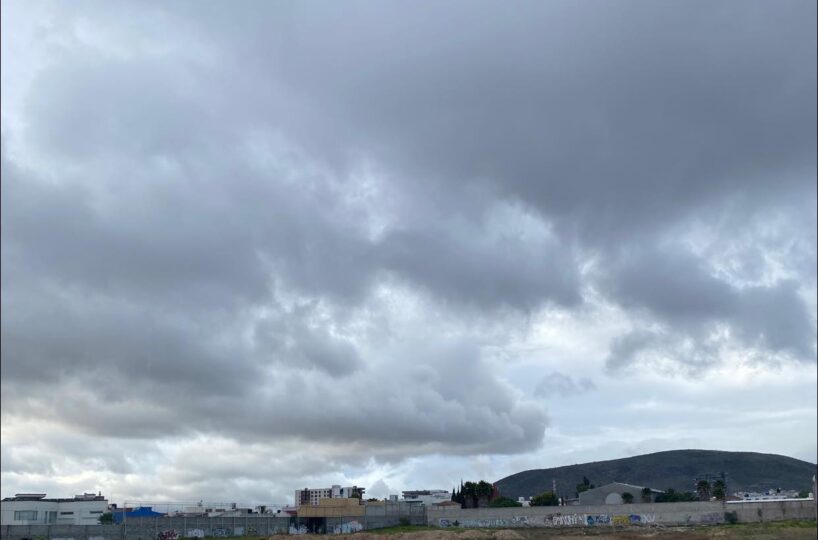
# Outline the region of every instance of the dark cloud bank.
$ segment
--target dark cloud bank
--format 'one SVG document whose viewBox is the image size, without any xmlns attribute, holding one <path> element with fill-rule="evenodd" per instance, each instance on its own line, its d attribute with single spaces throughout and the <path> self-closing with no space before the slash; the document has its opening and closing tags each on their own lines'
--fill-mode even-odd
<svg viewBox="0 0 818 540">
<path fill-rule="evenodd" d="M 481 345 L 498 345 L 538 310 L 584 310 L 589 291 L 633 317 L 633 329 L 612 341 L 606 363 L 612 371 L 659 354 L 700 370 L 718 363 L 723 339 L 752 351 L 759 362 L 815 360 L 815 287 L 816 101 L 815 3 L 789 2 L 531 2 L 512 9 L 501 3 L 430 2 L 424 10 L 397 3 L 210 3 L 156 3 L 144 7 L 134 24 L 167 30 L 160 47 L 149 47 L 124 31 L 120 48 L 78 38 L 78 25 L 119 29 L 135 7 L 63 3 L 49 32 L 62 36 L 25 98 L 23 130 L 4 132 L 2 164 L 2 400 L 6 418 L 45 418 L 96 434 L 127 439 L 212 433 L 257 442 L 303 439 L 325 444 L 366 445 L 369 453 L 391 460 L 407 452 L 514 453 L 539 447 L 548 421 L 542 406 L 501 381 L 482 355 Z M 537 388 L 537 395 L 593 389 L 592 381 L 567 377 Z"/>
</svg>

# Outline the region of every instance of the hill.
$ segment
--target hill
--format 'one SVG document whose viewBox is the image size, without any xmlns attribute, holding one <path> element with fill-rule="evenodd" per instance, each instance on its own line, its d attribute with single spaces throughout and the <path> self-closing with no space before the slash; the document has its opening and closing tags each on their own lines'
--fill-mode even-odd
<svg viewBox="0 0 818 540">
<path fill-rule="evenodd" d="M 668 488 L 694 492 L 694 478 L 704 474 L 717 474 L 723 471 L 727 474 L 729 494 L 738 491 L 759 491 L 776 488 L 812 491 L 812 478 L 816 471 L 815 464 L 789 457 L 772 454 L 702 450 L 674 450 L 612 460 L 520 472 L 495 482 L 502 495 L 516 499 L 520 496 L 529 497 L 552 489 L 552 480 L 556 479 L 558 493 L 574 495 L 576 486 L 584 476 L 597 486 L 617 481 L 664 490 Z"/>
</svg>

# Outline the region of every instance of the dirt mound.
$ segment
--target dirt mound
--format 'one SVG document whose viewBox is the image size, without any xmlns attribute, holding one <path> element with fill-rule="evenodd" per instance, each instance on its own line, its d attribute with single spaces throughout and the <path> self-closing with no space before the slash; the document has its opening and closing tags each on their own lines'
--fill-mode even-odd
<svg viewBox="0 0 818 540">
<path fill-rule="evenodd" d="M 500 530 L 493 533 L 493 538 L 496 540 L 522 540 L 525 538 L 518 532 L 513 530 L 505 529 L 504 530 Z"/>
<path fill-rule="evenodd" d="M 475 529 L 468 529 L 458 534 L 457 537 L 460 540 L 491 540 L 492 536 L 491 532 L 485 530 Z"/>
</svg>

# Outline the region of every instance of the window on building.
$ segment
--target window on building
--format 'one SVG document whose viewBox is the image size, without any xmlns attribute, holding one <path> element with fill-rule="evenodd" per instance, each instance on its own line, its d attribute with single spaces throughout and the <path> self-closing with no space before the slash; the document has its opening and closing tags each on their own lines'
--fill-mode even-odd
<svg viewBox="0 0 818 540">
<path fill-rule="evenodd" d="M 32 511 L 14 511 L 14 521 L 35 521 L 39 512 L 31 510 Z"/>
<path fill-rule="evenodd" d="M 46 512 L 46 523 L 55 523 L 57 519 L 57 511 L 50 511 Z"/>
<path fill-rule="evenodd" d="M 65 512 L 64 510 L 64 512 L 60 512 L 60 515 L 72 515 L 75 513 L 72 511 Z"/>
<path fill-rule="evenodd" d="M 102 511 L 89 511 L 90 514 L 101 514 L 104 512 Z"/>
</svg>

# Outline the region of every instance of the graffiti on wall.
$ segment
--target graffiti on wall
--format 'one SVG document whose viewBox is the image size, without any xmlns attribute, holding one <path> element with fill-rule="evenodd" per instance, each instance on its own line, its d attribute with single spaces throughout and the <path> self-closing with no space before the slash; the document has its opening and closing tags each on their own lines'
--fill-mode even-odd
<svg viewBox="0 0 818 540">
<path fill-rule="evenodd" d="M 612 516 L 611 521 L 613 525 L 622 525 L 620 526 L 635 525 L 650 524 L 655 522 L 655 514 L 630 514 L 628 515 L 620 515 Z"/>
<path fill-rule="evenodd" d="M 558 527 L 584 525 L 585 523 L 585 519 L 583 515 L 572 514 L 564 515 L 556 514 L 558 515 L 549 515 L 545 523 L 546 526 Z"/>
<path fill-rule="evenodd" d="M 512 526 L 512 520 L 508 519 L 478 519 L 476 520 L 463 520 L 462 525 L 463 527 L 472 528 L 482 528 L 501 527 L 505 527 Z"/>
<path fill-rule="evenodd" d="M 611 524 L 611 519 L 610 515 L 604 514 L 589 515 L 586 515 L 586 524 L 589 526 L 603 525 L 607 525 Z"/>
<path fill-rule="evenodd" d="M 224 527 L 218 527 L 212 529 L 211 535 L 214 537 L 228 537 L 232 535 L 232 530 Z"/>
<path fill-rule="evenodd" d="M 716 513 L 706 513 L 701 515 L 700 519 L 700 523 L 712 524 L 717 523 L 721 523 L 723 520 L 723 515 Z"/>
<path fill-rule="evenodd" d="M 504 527 L 565 527 L 617 525 L 621 526 L 655 524 L 656 518 L 655 514 L 630 514 L 613 516 L 608 514 L 562 514 L 558 513 L 541 516 L 514 516 L 510 518 L 484 519 L 465 519 L 460 522 L 445 518 L 439 520 L 439 527 L 470 527 L 481 528 Z M 712 515 L 718 518 L 717 514 Z"/>
<path fill-rule="evenodd" d="M 496 527 L 504 527 L 513 526 L 513 519 L 465 519 L 460 522 L 456 520 L 453 522 L 447 519 L 440 519 L 439 524 L 441 528 L 450 527 L 485 528 Z"/>
<path fill-rule="evenodd" d="M 306 525 L 302 524 L 297 527 L 294 525 L 290 525 L 289 528 L 289 534 L 294 535 L 300 535 L 307 534 L 308 530 Z"/>
<path fill-rule="evenodd" d="M 354 519 L 353 521 L 345 522 L 335 525 L 332 530 L 333 534 L 348 534 L 358 532 L 363 530 L 363 525 Z"/>
<path fill-rule="evenodd" d="M 179 532 L 173 529 L 165 530 L 157 532 L 156 540 L 178 540 L 180 536 Z"/>
<path fill-rule="evenodd" d="M 191 538 L 204 538 L 205 534 L 203 530 L 204 529 L 197 528 L 193 528 L 191 529 L 187 529 L 186 533 L 186 537 Z"/>
</svg>

